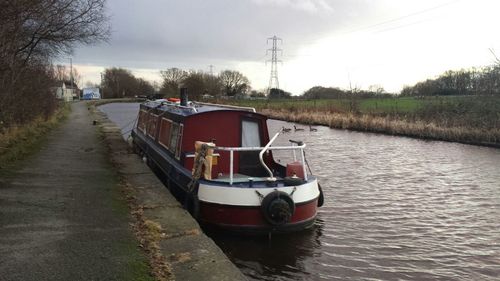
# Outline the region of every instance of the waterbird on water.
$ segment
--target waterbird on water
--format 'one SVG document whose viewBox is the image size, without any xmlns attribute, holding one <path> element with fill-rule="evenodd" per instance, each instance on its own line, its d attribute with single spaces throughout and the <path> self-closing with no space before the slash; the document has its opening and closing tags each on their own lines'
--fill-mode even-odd
<svg viewBox="0 0 500 281">
<path fill-rule="evenodd" d="M 317 130 L 318 129 L 314 128 L 310 125 L 309 126 L 309 130 L 312 132 L 316 132 Z"/>
<path fill-rule="evenodd" d="M 284 132 L 290 132 L 291 130 L 291 128 L 285 128 L 283 125 L 282 130 Z"/>
<path fill-rule="evenodd" d="M 297 128 L 294 124 L 294 130 L 297 131 L 304 131 L 304 129 L 302 128 Z"/>
</svg>

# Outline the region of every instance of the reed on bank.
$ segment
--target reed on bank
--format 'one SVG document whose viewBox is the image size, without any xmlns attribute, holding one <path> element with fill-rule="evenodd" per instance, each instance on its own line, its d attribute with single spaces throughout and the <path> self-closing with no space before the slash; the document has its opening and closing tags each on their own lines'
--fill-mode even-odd
<svg viewBox="0 0 500 281">
<path fill-rule="evenodd" d="M 439 140 L 500 147 L 500 97 L 465 97 L 403 98 L 324 100 L 300 100 L 296 99 L 278 100 L 241 101 L 233 100 L 228 103 L 254 107 L 260 112 L 276 119 L 306 124 L 323 125 L 333 128 L 372 132 L 413 137 L 417 138 Z"/>
</svg>

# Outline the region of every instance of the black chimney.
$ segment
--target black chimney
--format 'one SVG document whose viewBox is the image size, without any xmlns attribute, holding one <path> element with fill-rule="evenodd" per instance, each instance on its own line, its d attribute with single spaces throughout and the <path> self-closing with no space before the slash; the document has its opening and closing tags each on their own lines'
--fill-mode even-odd
<svg viewBox="0 0 500 281">
<path fill-rule="evenodd" d="M 180 105 L 183 106 L 187 106 L 188 100 L 188 93 L 187 88 L 181 88 L 180 91 Z"/>
</svg>

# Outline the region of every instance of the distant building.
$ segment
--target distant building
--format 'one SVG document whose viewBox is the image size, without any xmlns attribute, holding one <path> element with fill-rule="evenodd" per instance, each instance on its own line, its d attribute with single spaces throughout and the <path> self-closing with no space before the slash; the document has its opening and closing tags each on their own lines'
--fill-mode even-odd
<svg viewBox="0 0 500 281">
<path fill-rule="evenodd" d="M 78 99 L 79 97 L 80 90 L 79 90 L 77 85 L 73 82 L 67 81 L 62 81 L 64 82 L 59 82 L 61 86 L 55 87 L 54 87 L 56 98 L 62 100 L 67 101 L 71 101 L 75 99 Z"/>
<path fill-rule="evenodd" d="M 83 94 L 82 99 L 85 100 L 101 99 L 101 95 L 99 89 L 99 88 L 94 87 L 92 88 L 84 88 L 83 90 Z"/>
</svg>

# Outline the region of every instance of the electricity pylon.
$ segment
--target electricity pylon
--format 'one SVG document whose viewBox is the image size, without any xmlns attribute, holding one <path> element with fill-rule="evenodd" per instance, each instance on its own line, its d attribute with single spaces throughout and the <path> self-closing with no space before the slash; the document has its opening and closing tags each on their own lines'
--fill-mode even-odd
<svg viewBox="0 0 500 281">
<path fill-rule="evenodd" d="M 269 84 L 268 92 L 273 88 L 279 89 L 278 73 L 278 69 L 277 66 L 278 62 L 282 63 L 282 61 L 278 59 L 278 52 L 282 53 L 282 49 L 277 48 L 277 43 L 279 40 L 282 45 L 282 39 L 277 37 L 278 36 L 274 36 L 266 39 L 268 44 L 271 39 L 272 41 L 272 48 L 266 50 L 266 54 L 267 56 L 270 50 L 271 52 L 271 60 L 267 60 L 266 59 L 266 64 L 270 61 L 271 63 L 271 68 Z"/>
</svg>

